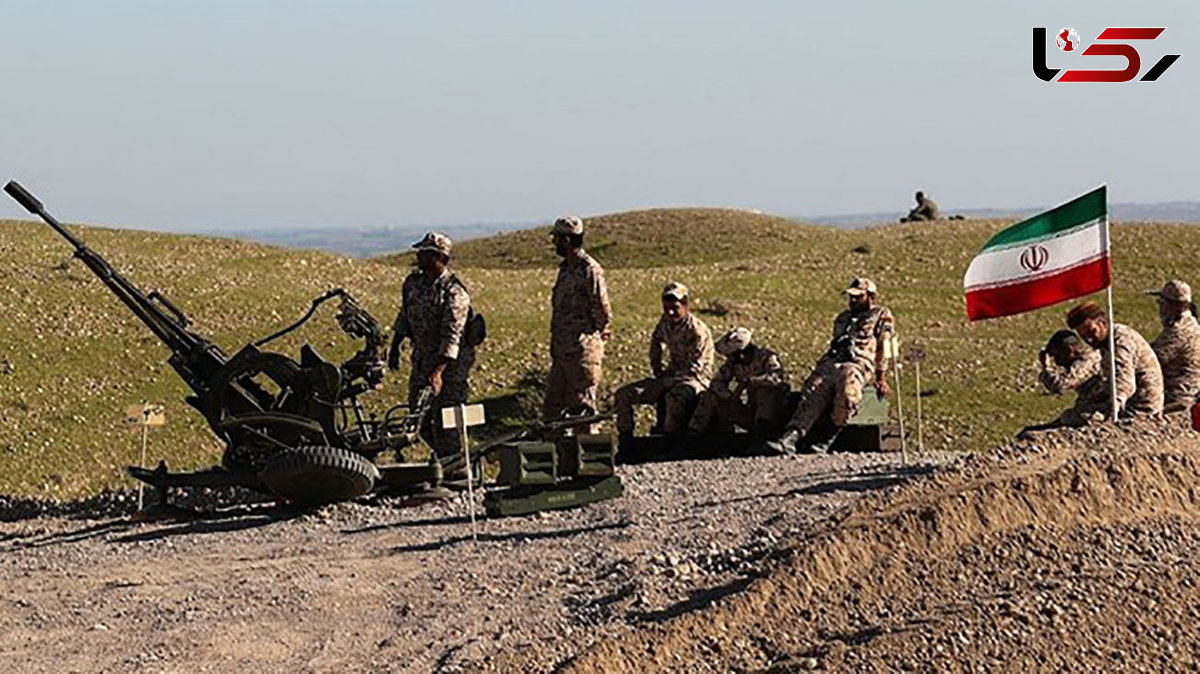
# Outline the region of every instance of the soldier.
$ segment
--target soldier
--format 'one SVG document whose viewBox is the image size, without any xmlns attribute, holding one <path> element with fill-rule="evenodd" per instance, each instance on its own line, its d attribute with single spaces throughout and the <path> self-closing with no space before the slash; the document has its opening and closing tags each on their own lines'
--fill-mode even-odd
<svg viewBox="0 0 1200 674">
<path fill-rule="evenodd" d="M 551 366 L 544 404 L 544 418 L 551 422 L 565 410 L 583 408 L 589 415 L 597 411 L 597 390 L 601 377 L 605 343 L 610 337 L 611 310 L 603 271 L 600 265 L 583 250 L 583 223 L 578 217 L 566 216 L 556 220 L 552 235 L 555 251 L 562 259 L 552 296 L 551 341 Z"/>
<path fill-rule="evenodd" d="M 417 267 L 406 278 L 402 287 L 400 308 L 394 324 L 394 334 L 387 363 L 392 371 L 399 369 L 401 344 L 406 338 L 411 340 L 409 403 L 415 406 L 423 389 L 431 386 L 434 396 L 433 410 L 464 403 L 469 393 L 468 375 L 475 357 L 473 340 L 468 336 L 468 324 L 472 313 L 468 291 L 462 283 L 448 268 L 452 243 L 448 236 L 430 231 L 412 247 L 417 251 Z M 448 477 L 462 477 L 466 472 L 457 433 L 440 430 L 439 414 L 428 415 L 422 434 L 434 449 Z"/>
<path fill-rule="evenodd" d="M 821 453 L 829 450 L 840 431 L 857 412 L 861 403 L 865 383 L 874 381 L 878 398 L 883 399 L 889 392 L 886 376 L 885 342 L 894 333 L 894 318 L 889 310 L 876 304 L 876 286 L 869 278 L 855 278 L 844 292 L 848 297 L 848 309 L 837 316 L 834 322 L 833 335 L 828 349 L 818 362 L 802 388 L 797 408 L 787 426 L 787 432 L 779 441 L 767 444 L 771 448 L 791 455 L 802 444 L 812 451 Z M 823 435 L 812 433 L 814 426 L 828 411 L 832 429 Z"/>
<path fill-rule="evenodd" d="M 623 386 L 615 394 L 617 432 L 626 443 L 631 439 L 634 429 L 634 405 L 640 403 L 655 403 L 658 407 L 657 426 L 668 435 L 677 435 L 685 431 L 693 405 L 700 391 L 707 387 L 711 378 L 714 349 L 710 329 L 689 310 L 689 290 L 681 284 L 672 282 L 665 287 L 662 293 L 663 314 L 652 335 L 649 355 L 652 377 Z M 664 347 L 669 351 L 669 359 L 665 368 L 662 361 Z"/>
<path fill-rule="evenodd" d="M 789 389 L 788 378 L 776 353 L 752 342 L 752 331 L 743 327 L 735 327 L 716 341 L 715 350 L 726 358 L 707 390 L 702 392 L 688 428 L 689 433 L 698 435 L 707 431 L 715 421 L 727 427 L 732 424 L 750 431 L 753 436 L 762 437 L 778 433 L 786 419 Z"/>
<path fill-rule="evenodd" d="M 1084 426 L 1097 412 L 1104 413 L 1108 404 L 1108 390 L 1101 373 L 1099 352 L 1089 347 L 1071 330 L 1059 330 L 1050 339 L 1039 355 L 1040 370 L 1039 381 L 1048 392 L 1058 395 L 1071 391 L 1077 393 L 1073 407 L 1066 410 L 1053 422 L 1026 430 L 1040 430 L 1065 426 Z"/>
<path fill-rule="evenodd" d="M 1159 415 L 1163 408 L 1163 384 L 1162 371 L 1157 358 L 1148 343 L 1136 330 L 1119 323 L 1111 325 L 1114 347 L 1110 355 L 1108 339 L 1110 324 L 1103 310 L 1093 302 L 1086 302 L 1070 310 L 1067 316 L 1067 324 L 1088 344 L 1099 351 L 1102 380 L 1111 391 L 1112 373 L 1109 360 L 1115 361 L 1117 407 L 1119 416 Z M 1111 415 L 1111 398 L 1106 390 L 1106 417 Z"/>
<path fill-rule="evenodd" d="M 1188 408 L 1195 402 L 1200 391 L 1200 325 L 1191 311 L 1192 295 L 1189 284 L 1179 280 L 1170 280 L 1160 290 L 1147 292 L 1158 297 L 1159 314 L 1164 328 L 1151 344 L 1162 369 L 1164 389 L 1164 411 L 1176 411 Z"/>
<path fill-rule="evenodd" d="M 900 222 L 909 222 L 937 220 L 941 217 L 937 204 L 932 199 L 928 199 L 922 191 L 917 191 L 915 197 L 917 204 L 909 213 L 906 217 L 901 218 Z"/>
</svg>

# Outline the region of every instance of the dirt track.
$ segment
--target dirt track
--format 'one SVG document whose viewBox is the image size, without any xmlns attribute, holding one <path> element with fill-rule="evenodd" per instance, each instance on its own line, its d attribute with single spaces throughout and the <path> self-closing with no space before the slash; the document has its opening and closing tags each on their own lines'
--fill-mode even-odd
<svg viewBox="0 0 1200 674">
<path fill-rule="evenodd" d="M 462 503 L 414 509 L 354 503 L 299 517 L 259 506 L 192 521 L 150 524 L 43 517 L 0 524 L 0 669 L 27 671 L 381 671 L 680 671 L 1081 670 L 1189 670 L 1200 660 L 1200 595 L 1194 585 L 1200 534 L 1197 518 L 1199 437 L 1174 418 L 1168 422 L 1054 433 L 1025 444 L 947 464 L 900 467 L 893 456 L 833 456 L 798 460 L 762 458 L 646 465 L 625 470 L 628 497 L 582 510 L 483 523 L 479 542 L 471 542 Z"/>
</svg>

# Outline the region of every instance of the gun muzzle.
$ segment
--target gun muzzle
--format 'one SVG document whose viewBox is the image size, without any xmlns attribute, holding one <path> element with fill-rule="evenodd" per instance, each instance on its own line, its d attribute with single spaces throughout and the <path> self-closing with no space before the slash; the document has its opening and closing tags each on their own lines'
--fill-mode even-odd
<svg viewBox="0 0 1200 674">
<path fill-rule="evenodd" d="M 37 215 L 44 211 L 43 204 L 18 183 L 14 180 L 9 182 L 4 186 L 4 191 L 8 194 L 30 213 Z"/>
</svg>

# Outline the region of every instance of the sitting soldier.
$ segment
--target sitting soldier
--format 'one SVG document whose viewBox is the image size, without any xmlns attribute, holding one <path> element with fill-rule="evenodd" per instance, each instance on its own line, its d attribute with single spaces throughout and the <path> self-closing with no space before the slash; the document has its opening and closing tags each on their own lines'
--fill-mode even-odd
<svg viewBox="0 0 1200 674">
<path fill-rule="evenodd" d="M 1160 291 L 1148 291 L 1148 295 L 1157 295 L 1159 314 L 1163 329 L 1151 344 L 1162 368 L 1164 392 L 1164 411 L 1171 412 L 1190 408 L 1195 403 L 1200 390 L 1200 325 L 1192 312 L 1192 293 L 1189 285 L 1182 281 L 1174 280 L 1167 282 Z"/>
<path fill-rule="evenodd" d="M 886 379 L 887 357 L 885 343 L 894 333 L 894 318 L 889 310 L 876 304 L 876 286 L 870 279 L 856 278 L 844 292 L 848 297 L 848 308 L 835 318 L 832 338 L 826 352 L 819 360 L 802 388 L 796 410 L 788 424 L 786 433 L 780 440 L 766 444 L 769 449 L 793 455 L 801 446 L 815 453 L 827 452 L 841 431 L 860 409 L 865 384 L 874 382 L 878 398 L 887 397 L 889 390 Z M 827 432 L 814 434 L 813 429 L 823 420 L 831 422 L 823 425 Z"/>
<path fill-rule="evenodd" d="M 707 390 L 702 392 L 688 428 L 689 434 L 700 435 L 711 429 L 715 424 L 723 430 L 729 430 L 735 425 L 749 431 L 753 437 L 762 439 L 779 433 L 786 419 L 788 395 L 790 391 L 787 377 L 777 353 L 752 343 L 752 331 L 743 327 L 736 327 L 727 332 L 715 343 L 715 350 L 725 357 L 725 362 L 718 370 Z"/>
<path fill-rule="evenodd" d="M 917 191 L 915 197 L 917 204 L 909 213 L 906 217 L 901 218 L 899 222 L 912 222 L 937 220 L 941 217 L 939 209 L 937 205 L 933 200 L 926 197 L 923 191 Z"/>
<path fill-rule="evenodd" d="M 1070 310 L 1067 316 L 1067 324 L 1090 346 L 1099 351 L 1101 378 L 1109 388 L 1105 393 L 1106 404 L 1105 415 L 1111 419 L 1113 406 L 1109 391 L 1115 378 L 1116 408 L 1119 416 L 1159 416 L 1163 410 L 1163 379 L 1161 366 L 1149 344 L 1135 329 L 1120 323 L 1110 324 L 1104 310 L 1092 302 L 1086 302 Z M 1113 342 L 1111 351 L 1109 342 L 1110 330 Z"/>
<path fill-rule="evenodd" d="M 1039 355 L 1039 382 L 1050 393 L 1060 395 L 1072 391 L 1076 393 L 1074 404 L 1051 423 L 1028 427 L 1024 431 L 1045 430 L 1067 426 L 1076 427 L 1086 425 L 1092 418 L 1102 416 L 1109 408 L 1107 384 L 1100 374 L 1101 369 L 1099 352 L 1087 346 L 1072 330 L 1058 330 L 1050 339 Z"/>
<path fill-rule="evenodd" d="M 678 436 L 685 432 L 695 401 L 700 391 L 707 387 L 712 373 L 713 345 L 710 329 L 689 310 L 689 291 L 683 284 L 669 283 L 661 294 L 663 314 L 652 335 L 649 356 L 653 376 L 621 387 L 615 392 L 616 424 L 621 440 L 628 446 L 634 431 L 634 404 L 654 403 L 658 412 L 657 425 L 665 434 Z M 670 354 L 665 368 L 662 362 L 664 347 Z"/>
</svg>

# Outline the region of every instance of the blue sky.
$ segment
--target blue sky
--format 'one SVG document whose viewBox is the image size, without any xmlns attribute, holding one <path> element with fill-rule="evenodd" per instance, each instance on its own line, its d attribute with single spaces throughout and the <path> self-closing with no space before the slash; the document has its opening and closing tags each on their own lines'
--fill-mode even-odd
<svg viewBox="0 0 1200 674">
<path fill-rule="evenodd" d="M 914 188 L 925 188 L 947 208 L 1054 204 L 1107 181 L 1112 201 L 1199 200 L 1200 140 L 1193 121 L 1200 102 L 1200 4 L 1193 2 L 750 2 L 301 2 L 29 2 L 8 0 L 0 12 L 0 179 L 18 178 L 64 219 L 131 227 L 178 230 L 543 221 L 561 212 L 593 214 L 650 206 L 709 205 L 755 208 L 793 216 L 907 209 Z M 1162 38 L 1140 46 L 1145 70 L 1165 52 L 1183 56 L 1157 83 L 1047 84 L 1031 75 L 1031 26 L 1074 27 L 1087 43 L 1106 26 L 1167 26 Z M 1051 67 L 1120 67 L 1120 59 L 1069 55 L 1050 48 Z M 0 199 L 0 218 L 22 216 L 16 204 Z"/>
</svg>

